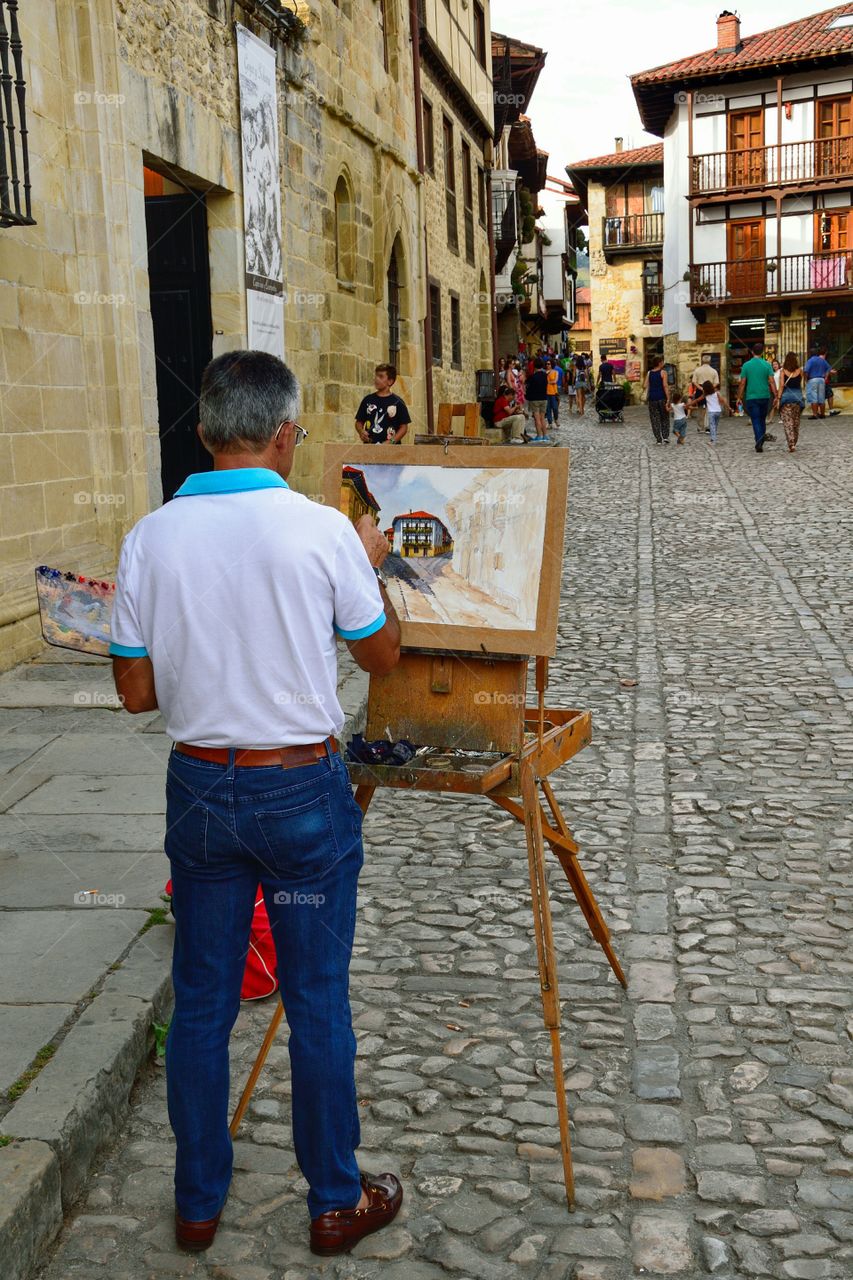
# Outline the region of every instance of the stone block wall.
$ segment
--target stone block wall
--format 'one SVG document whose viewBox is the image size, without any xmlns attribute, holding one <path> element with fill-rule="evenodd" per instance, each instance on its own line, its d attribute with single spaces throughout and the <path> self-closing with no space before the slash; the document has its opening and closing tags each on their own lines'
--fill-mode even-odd
<svg viewBox="0 0 853 1280">
<path fill-rule="evenodd" d="M 233 0 L 91 0 L 86 6 L 46 0 L 22 15 L 35 226 L 5 230 L 0 241 L 0 622 L 4 666 L 22 660 L 39 646 L 31 569 L 41 561 L 100 575 L 112 573 L 123 532 L 160 501 L 158 418 L 147 261 L 143 163 L 206 193 L 214 354 L 246 343 L 237 59 L 232 18 L 253 26 Z M 286 354 L 304 388 L 303 422 L 311 431 L 310 443 L 299 450 L 293 480 L 305 492 L 321 494 L 323 442 L 352 434 L 355 407 L 372 382 L 373 366 L 389 357 L 386 276 L 392 245 L 396 243 L 401 281 L 401 390 L 417 422 L 426 416 L 420 332 L 427 301 L 421 267 L 424 187 L 417 171 L 411 62 L 404 9 L 390 5 L 389 70 L 385 71 L 378 0 L 312 0 L 299 6 L 309 31 L 301 50 L 279 49 L 279 118 L 282 171 Z M 354 195 L 354 278 L 337 279 L 333 189 L 343 172 Z"/>
<path fill-rule="evenodd" d="M 477 180 L 477 165 L 484 164 L 482 142 L 447 97 L 445 91 L 425 65 L 422 69 L 422 93 L 433 104 L 435 164 L 434 175 L 428 174 L 425 183 L 425 210 L 430 280 L 439 286 L 441 298 L 442 362 L 433 366 L 434 403 L 437 409 L 441 402 L 466 403 L 474 401 L 476 394 L 475 370 L 492 367 L 492 342 L 489 245 L 487 227 L 479 219 Z M 442 115 L 446 115 L 453 125 L 457 207 L 458 253 L 450 247 L 448 235 Z M 474 262 L 470 265 L 466 256 L 461 146 L 464 140 L 470 148 L 473 190 Z M 450 291 L 459 297 L 461 322 L 461 361 L 452 360 Z"/>
</svg>

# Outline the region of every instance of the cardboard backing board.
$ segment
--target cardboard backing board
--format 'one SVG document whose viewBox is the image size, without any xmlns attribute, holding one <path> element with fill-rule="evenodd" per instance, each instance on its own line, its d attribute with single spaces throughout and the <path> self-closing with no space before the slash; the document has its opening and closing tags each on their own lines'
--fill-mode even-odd
<svg viewBox="0 0 853 1280">
<path fill-rule="evenodd" d="M 389 577 L 389 595 L 400 617 L 404 647 L 537 656 L 555 655 L 566 514 L 569 450 L 488 446 L 472 450 L 450 444 L 445 451 L 431 446 L 326 444 L 324 494 L 326 503 L 344 511 L 354 521 L 368 513 L 388 535 L 394 549 L 384 567 Z"/>
</svg>

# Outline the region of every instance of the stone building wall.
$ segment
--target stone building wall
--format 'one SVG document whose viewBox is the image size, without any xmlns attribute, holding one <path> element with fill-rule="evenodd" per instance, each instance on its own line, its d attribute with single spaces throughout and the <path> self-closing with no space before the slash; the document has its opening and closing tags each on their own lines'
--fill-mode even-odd
<svg viewBox="0 0 853 1280">
<path fill-rule="evenodd" d="M 433 361 L 433 392 L 436 411 L 442 402 L 461 403 L 473 402 L 476 394 L 475 370 L 492 367 L 492 341 L 489 244 L 487 227 L 479 219 L 477 180 L 477 165 L 484 165 L 482 141 L 474 133 L 426 66 L 422 66 L 422 93 L 433 105 L 434 127 L 435 172 L 426 176 L 425 195 L 429 279 L 440 287 L 441 301 L 442 356 L 440 365 Z M 452 120 L 457 200 L 458 253 L 451 250 L 448 241 L 442 114 Z M 474 264 L 469 264 L 466 257 L 461 147 L 464 138 L 470 148 L 473 186 Z M 452 361 L 450 295 L 452 290 L 459 297 L 461 321 L 461 362 Z"/>
<path fill-rule="evenodd" d="M 0 524 L 0 616 L 4 666 L 20 661 L 39 645 L 31 569 L 41 561 L 102 576 L 113 572 L 121 537 L 132 524 L 161 501 L 158 415 L 147 259 L 143 163 L 206 195 L 214 353 L 246 344 L 246 320 L 235 19 L 264 36 L 233 0 L 93 0 L 83 5 L 46 0 L 22 13 L 35 226 L 0 233 L 0 449 Z M 372 383 L 373 365 L 388 358 L 386 275 L 392 245 L 396 243 L 401 281 L 401 393 L 409 400 L 416 423 L 425 417 L 424 374 L 419 335 L 427 299 L 421 269 L 423 187 L 416 165 L 411 59 L 403 3 L 390 4 L 389 71 L 385 72 L 378 0 L 299 0 L 309 35 L 300 50 L 279 49 L 279 86 L 286 356 L 305 388 L 302 421 L 312 434 L 298 454 L 292 482 L 313 495 L 322 491 L 322 442 L 351 434 L 356 405 Z M 343 174 L 352 196 L 352 279 L 337 279 L 333 190 Z"/>
<path fill-rule="evenodd" d="M 644 344 L 647 340 L 657 342 L 662 336 L 662 325 L 644 324 L 643 263 L 647 257 L 655 257 L 654 253 L 631 255 L 612 255 L 608 260 L 604 255 L 602 241 L 602 222 L 606 206 L 606 189 L 601 183 L 591 182 L 588 191 L 588 205 L 590 244 L 591 339 L 593 360 L 596 370 L 600 361 L 600 340 L 624 338 L 629 360 L 638 358 L 643 365 Z M 637 400 L 641 384 L 636 384 L 632 391 L 632 399 Z M 631 346 L 636 347 L 636 355 L 631 354 Z"/>
</svg>

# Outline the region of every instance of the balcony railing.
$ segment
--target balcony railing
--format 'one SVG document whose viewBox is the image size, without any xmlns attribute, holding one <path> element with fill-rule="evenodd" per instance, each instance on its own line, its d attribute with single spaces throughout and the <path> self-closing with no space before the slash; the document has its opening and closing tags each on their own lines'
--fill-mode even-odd
<svg viewBox="0 0 853 1280">
<path fill-rule="evenodd" d="M 643 318 L 654 323 L 662 322 L 663 317 L 662 313 L 663 309 L 664 296 L 663 287 L 644 284 L 643 291 Z"/>
<path fill-rule="evenodd" d="M 840 250 L 835 252 L 817 254 L 807 253 L 770 258 L 743 259 L 696 265 L 691 268 L 690 293 L 691 305 L 710 306 L 734 302 L 801 296 L 810 297 L 853 293 L 853 251 Z"/>
<path fill-rule="evenodd" d="M 695 156 L 692 163 L 691 195 L 703 195 L 765 187 L 820 184 L 853 176 L 853 136 L 844 136 L 752 148 L 743 150 L 711 153 Z"/>
<path fill-rule="evenodd" d="M 664 234 L 664 213 L 648 213 L 603 218 L 602 239 L 605 252 L 629 252 L 639 248 L 658 247 L 663 244 Z"/>
<path fill-rule="evenodd" d="M 493 222 L 495 241 L 495 268 L 497 275 L 501 272 L 508 261 L 513 249 L 517 247 L 518 239 L 517 200 L 514 185 L 498 184 L 493 178 L 492 193 Z"/>
</svg>

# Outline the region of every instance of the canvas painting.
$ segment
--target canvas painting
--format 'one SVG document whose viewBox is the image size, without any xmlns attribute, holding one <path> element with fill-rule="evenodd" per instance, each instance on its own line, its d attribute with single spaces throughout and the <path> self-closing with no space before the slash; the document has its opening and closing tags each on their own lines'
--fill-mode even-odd
<svg viewBox="0 0 853 1280">
<path fill-rule="evenodd" d="M 45 566 L 40 566 L 36 571 L 36 583 L 43 637 L 49 644 L 91 654 L 108 655 L 110 640 L 110 623 L 115 594 L 114 583 L 97 581 Z"/>
<path fill-rule="evenodd" d="M 388 579 L 388 595 L 403 625 L 404 643 L 478 648 L 500 652 L 541 652 L 541 628 L 549 616 L 547 584 L 552 582 L 555 564 L 562 556 L 562 529 L 555 541 L 548 514 L 565 507 L 565 478 L 560 508 L 560 479 L 539 451 L 529 450 L 537 465 L 495 447 L 451 451 L 452 460 L 432 446 L 399 446 L 335 447 L 340 458 L 339 507 L 355 523 L 367 513 L 384 533 L 392 550 L 382 567 Z"/>
</svg>

